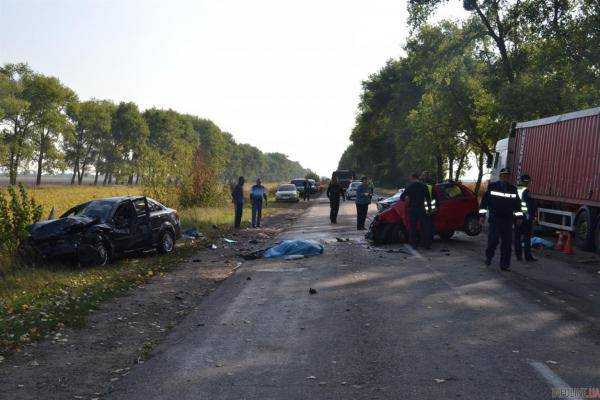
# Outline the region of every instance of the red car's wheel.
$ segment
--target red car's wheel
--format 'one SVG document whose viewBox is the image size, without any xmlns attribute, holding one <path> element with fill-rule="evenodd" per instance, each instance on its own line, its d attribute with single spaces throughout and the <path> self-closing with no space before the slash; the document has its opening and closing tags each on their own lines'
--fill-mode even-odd
<svg viewBox="0 0 600 400">
<path fill-rule="evenodd" d="M 464 232 L 468 235 L 471 236 L 476 236 L 481 233 L 482 229 L 482 227 L 479 222 L 479 218 L 477 215 L 471 214 L 465 218 Z"/>
<path fill-rule="evenodd" d="M 446 231 L 440 232 L 438 233 L 441 239 L 446 241 L 451 239 L 455 232 L 454 230 L 449 230 L 451 231 Z"/>
</svg>

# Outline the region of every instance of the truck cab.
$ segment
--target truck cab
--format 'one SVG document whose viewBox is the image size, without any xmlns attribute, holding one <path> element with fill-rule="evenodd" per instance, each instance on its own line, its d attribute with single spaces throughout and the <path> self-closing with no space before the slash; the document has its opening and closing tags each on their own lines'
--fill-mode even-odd
<svg viewBox="0 0 600 400">
<path fill-rule="evenodd" d="M 493 182 L 499 180 L 499 174 L 500 170 L 507 167 L 508 152 L 509 138 L 505 138 L 499 140 L 496 144 L 492 167 L 490 174 L 490 182 Z"/>
</svg>

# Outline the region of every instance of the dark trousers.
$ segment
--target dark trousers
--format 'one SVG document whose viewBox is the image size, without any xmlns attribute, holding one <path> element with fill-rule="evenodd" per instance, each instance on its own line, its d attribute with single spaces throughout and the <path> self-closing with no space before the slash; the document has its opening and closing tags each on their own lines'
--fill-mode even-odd
<svg viewBox="0 0 600 400">
<path fill-rule="evenodd" d="M 521 259 L 524 252 L 525 259 L 528 260 L 532 259 L 531 248 L 532 224 L 530 220 L 523 220 L 522 224 L 520 225 L 515 224 L 514 231 L 514 244 L 515 252 L 517 259 Z"/>
<path fill-rule="evenodd" d="M 358 204 L 357 202 L 356 206 L 357 212 L 357 230 L 361 230 L 365 229 L 365 223 L 368 211 L 369 204 Z"/>
<path fill-rule="evenodd" d="M 307 189 L 305 190 L 304 190 L 303 194 L 303 198 L 305 201 L 309 201 L 310 199 L 310 193 L 308 189 Z"/>
<path fill-rule="evenodd" d="M 337 217 L 339 209 L 340 203 L 339 199 L 335 200 L 331 200 L 330 203 L 330 221 L 333 223 L 337 223 Z"/>
<path fill-rule="evenodd" d="M 262 216 L 262 201 L 253 201 L 252 204 L 252 226 L 253 228 L 260 227 L 261 218 Z"/>
<path fill-rule="evenodd" d="M 495 251 L 500 242 L 500 266 L 504 268 L 510 267 L 511 246 L 512 244 L 513 223 L 512 218 L 510 219 L 502 218 L 504 219 L 495 219 L 489 223 L 488 242 L 486 250 L 486 258 L 490 261 L 493 259 Z"/>
<path fill-rule="evenodd" d="M 235 212 L 234 227 L 236 228 L 240 228 L 242 216 L 243 207 L 243 203 L 235 203 Z"/>
<path fill-rule="evenodd" d="M 419 235 L 420 237 L 422 246 L 427 249 L 430 247 L 432 238 L 431 231 L 431 220 L 423 208 L 409 208 L 408 211 L 410 227 L 409 234 L 409 241 L 412 246 L 416 248 Z M 417 226 L 420 226 L 420 236 L 418 233 Z"/>
</svg>

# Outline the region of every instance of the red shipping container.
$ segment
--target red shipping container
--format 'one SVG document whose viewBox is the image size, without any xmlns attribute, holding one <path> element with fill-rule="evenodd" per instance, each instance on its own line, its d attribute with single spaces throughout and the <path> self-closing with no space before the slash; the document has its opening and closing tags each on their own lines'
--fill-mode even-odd
<svg viewBox="0 0 600 400">
<path fill-rule="evenodd" d="M 600 207 L 600 107 L 517 124 L 509 139 L 508 165 L 512 172 L 512 180 L 516 183 L 521 174 L 526 173 L 531 176 L 530 193 L 537 199 L 577 205 L 587 205 Z"/>
</svg>

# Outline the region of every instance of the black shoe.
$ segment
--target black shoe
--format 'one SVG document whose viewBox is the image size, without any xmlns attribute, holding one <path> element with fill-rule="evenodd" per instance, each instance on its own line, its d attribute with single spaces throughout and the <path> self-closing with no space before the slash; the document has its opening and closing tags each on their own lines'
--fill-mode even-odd
<svg viewBox="0 0 600 400">
<path fill-rule="evenodd" d="M 525 261 L 528 262 L 537 262 L 538 260 L 536 258 L 532 257 L 529 257 L 525 258 Z"/>
<path fill-rule="evenodd" d="M 501 269 L 503 271 L 509 271 L 511 270 L 510 266 L 502 266 Z"/>
<path fill-rule="evenodd" d="M 491 264 L 491 259 L 486 259 L 485 261 L 485 265 L 488 266 L 492 265 Z"/>
</svg>

